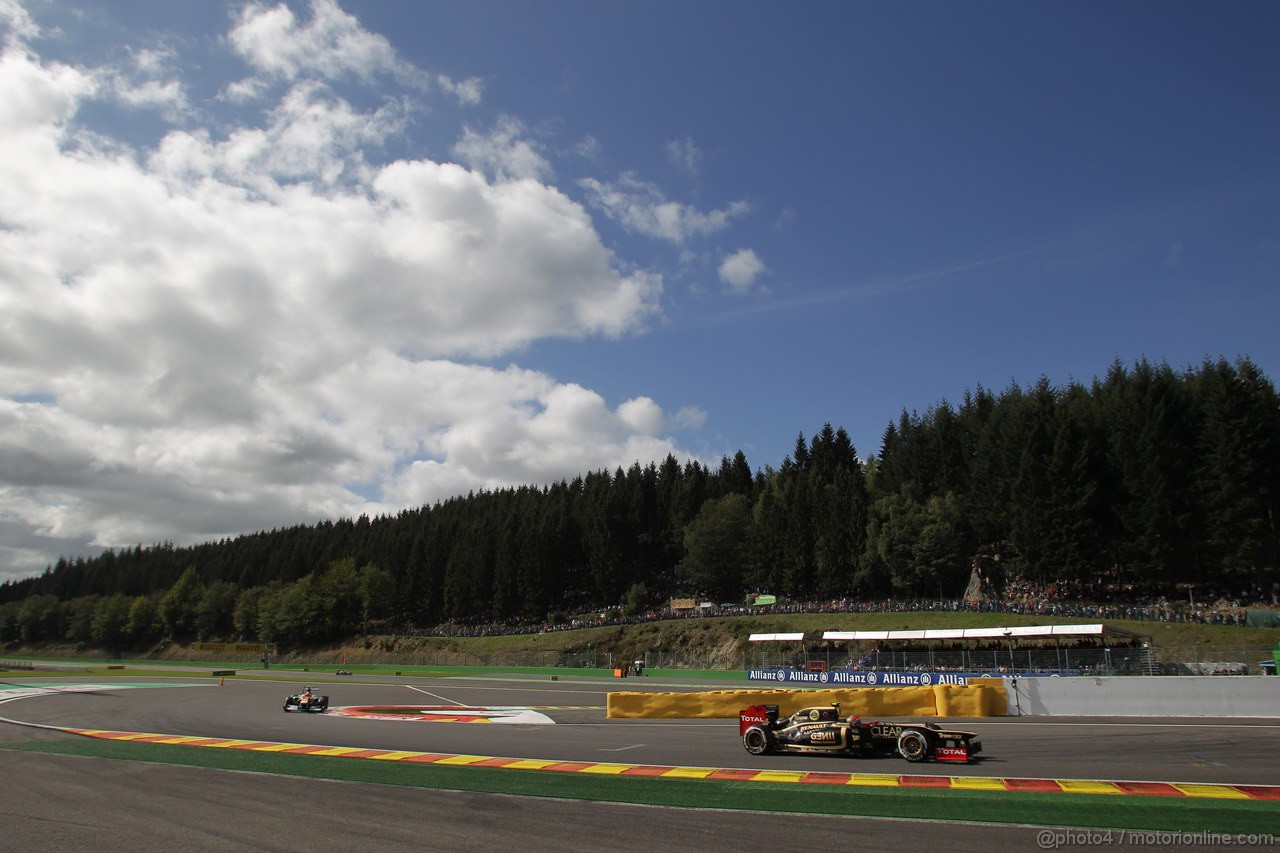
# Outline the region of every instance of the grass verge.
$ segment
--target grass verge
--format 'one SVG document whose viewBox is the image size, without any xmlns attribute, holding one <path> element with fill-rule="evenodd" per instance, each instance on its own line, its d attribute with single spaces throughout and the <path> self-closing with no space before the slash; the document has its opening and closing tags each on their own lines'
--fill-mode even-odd
<svg viewBox="0 0 1280 853">
<path fill-rule="evenodd" d="M 612 671 L 604 669 L 507 666 L 492 667 L 454 666 L 353 665 L 345 667 L 298 666 L 264 670 L 223 663 L 164 662 L 162 671 L 156 664 L 135 662 L 107 665 L 97 662 L 84 662 L 73 668 L 53 668 L 0 670 L 0 679 L 19 680 L 24 678 L 67 679 L 134 677 L 193 677 L 224 670 L 234 671 L 236 675 L 227 677 L 242 680 L 296 681 L 305 680 L 312 683 L 352 683 L 362 676 L 379 677 L 448 678 L 452 677 L 495 678 L 510 676 L 546 675 L 568 680 L 576 678 L 613 679 Z M 615 680 L 620 689 L 671 679 L 747 683 L 746 673 L 742 671 L 700 670 L 671 670 L 655 669 L 640 677 Z M 337 669 L 342 669 L 351 675 L 337 675 Z"/>
</svg>

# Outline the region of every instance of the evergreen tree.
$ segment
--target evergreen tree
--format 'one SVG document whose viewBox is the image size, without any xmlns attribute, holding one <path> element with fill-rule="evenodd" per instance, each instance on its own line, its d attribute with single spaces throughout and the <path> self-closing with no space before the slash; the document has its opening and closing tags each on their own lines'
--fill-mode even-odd
<svg viewBox="0 0 1280 853">
<path fill-rule="evenodd" d="M 1228 573 L 1249 577 L 1258 575 L 1262 569 L 1280 564 L 1280 422 L 1280 404 L 1274 387 L 1251 362 L 1242 361 L 1233 366 L 1223 360 L 1203 364 L 1195 386 L 1205 421 L 1200 447 L 1200 468 L 1197 474 L 1206 511 L 1206 535 L 1213 563 Z"/>
<path fill-rule="evenodd" d="M 177 640 L 189 638 L 194 634 L 196 610 L 203 592 L 203 585 L 195 566 L 189 566 L 177 581 L 160 600 L 157 614 L 168 637 Z"/>
<path fill-rule="evenodd" d="M 800 432 L 791 456 L 752 475 L 744 453 L 723 456 L 714 473 L 693 459 L 586 472 L 568 482 L 476 492 L 386 517 L 329 520 L 178 548 L 169 542 L 109 550 L 94 558 L 60 559 L 40 576 L 0 584 L 0 641 L 71 641 L 147 645 L 163 638 L 257 637 L 267 642 L 316 643 L 389 619 L 420 628 L 449 619 L 472 621 L 519 619 L 665 599 L 682 586 L 733 599 L 750 590 L 795 596 L 958 595 L 974 558 L 999 554 L 1003 564 L 1039 580 L 1075 580 L 1088 588 L 1121 571 L 1158 589 L 1182 582 L 1245 589 L 1280 562 L 1280 405 L 1274 385 L 1251 362 L 1218 360 L 1181 373 L 1143 360 L 1128 369 L 1116 361 L 1101 380 L 1056 389 L 1043 377 L 1032 388 L 966 392 L 958 409 L 943 400 L 920 415 L 906 410 L 886 426 L 879 454 L 860 461 L 846 432 L 827 423 L 809 440 Z"/>
<path fill-rule="evenodd" d="M 751 517 L 748 502 L 744 495 L 733 493 L 720 498 L 707 501 L 696 519 L 688 526 L 685 536 L 686 555 L 678 568 L 678 574 L 686 589 L 722 600 L 740 590 L 742 569 L 747 557 L 746 548 Z"/>
</svg>

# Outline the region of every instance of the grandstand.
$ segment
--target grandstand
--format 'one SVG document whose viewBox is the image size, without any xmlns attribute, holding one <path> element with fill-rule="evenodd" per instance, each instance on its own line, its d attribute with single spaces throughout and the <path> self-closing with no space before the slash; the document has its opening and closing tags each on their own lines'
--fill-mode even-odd
<svg viewBox="0 0 1280 853">
<path fill-rule="evenodd" d="M 1103 623 L 1079 625 L 1012 626 L 958 629 L 824 631 L 820 634 L 791 633 L 751 634 L 749 640 L 762 644 L 757 663 L 762 667 L 773 665 L 816 671 L 901 671 L 1005 675 L 1154 674 L 1157 670 L 1149 637 Z"/>
</svg>

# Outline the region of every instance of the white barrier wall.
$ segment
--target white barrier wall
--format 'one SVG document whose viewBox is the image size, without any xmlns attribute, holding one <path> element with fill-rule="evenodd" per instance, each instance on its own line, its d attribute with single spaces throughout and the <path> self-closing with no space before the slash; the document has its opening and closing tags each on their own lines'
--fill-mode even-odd
<svg viewBox="0 0 1280 853">
<path fill-rule="evenodd" d="M 1009 715 L 1080 716 L 1202 716 L 1225 717 L 1280 717 L 1280 677 L 1258 676 L 1219 676 L 1088 677 L 1078 676 L 1057 678 L 1043 677 L 1018 678 L 1004 677 Z"/>
</svg>

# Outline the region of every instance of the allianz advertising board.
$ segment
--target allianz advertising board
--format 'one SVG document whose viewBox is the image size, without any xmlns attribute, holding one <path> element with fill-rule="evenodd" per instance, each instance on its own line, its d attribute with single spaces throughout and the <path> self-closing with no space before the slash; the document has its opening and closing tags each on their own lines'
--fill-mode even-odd
<svg viewBox="0 0 1280 853">
<path fill-rule="evenodd" d="M 812 685 L 845 685 L 875 687 L 922 686 L 945 685 L 966 685 L 969 679 L 999 677 L 996 673 L 957 673 L 869 671 L 850 671 L 808 672 L 783 669 L 750 669 L 747 680 Z M 1018 677 L 1044 676 L 1053 677 L 1058 674 L 1042 673 L 1019 673 Z"/>
</svg>

